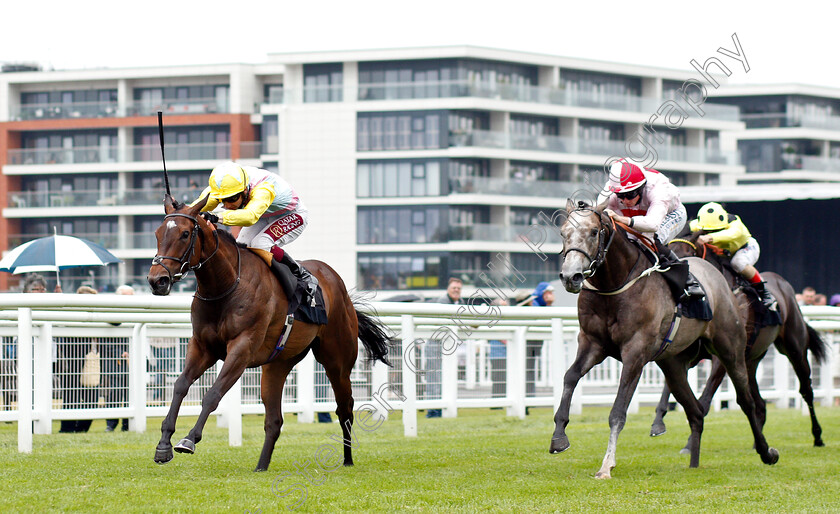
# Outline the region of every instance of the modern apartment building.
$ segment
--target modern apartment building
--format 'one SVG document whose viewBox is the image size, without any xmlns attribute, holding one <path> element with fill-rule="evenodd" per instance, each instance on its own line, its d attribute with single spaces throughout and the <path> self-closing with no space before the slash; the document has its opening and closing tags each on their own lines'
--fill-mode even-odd
<svg viewBox="0 0 840 514">
<path fill-rule="evenodd" d="M 741 113 L 740 119 L 745 123 L 744 129 L 734 134 L 747 173 L 737 180 L 739 184 L 831 182 L 840 182 L 840 89 L 792 84 L 753 86 L 725 86 L 711 93 L 710 102 L 738 107 Z"/>
<path fill-rule="evenodd" d="M 681 186 L 734 185 L 744 174 L 733 135 L 746 129 L 735 106 L 703 104 L 703 116 L 696 115 L 678 94 L 690 72 L 465 46 L 450 47 L 269 55 L 268 64 L 6 73 L 0 74 L 1 250 L 52 233 L 52 229 L 98 241 L 126 262 L 119 267 L 96 270 L 98 283 L 142 282 L 156 248 L 152 231 L 161 221 L 162 178 L 155 112 L 165 112 L 167 164 L 176 196 L 191 199 L 206 183 L 208 171 L 225 158 L 274 170 L 295 186 L 311 214 L 310 227 L 288 248 L 296 259 L 316 258 L 331 264 L 351 287 L 381 291 L 379 298 L 406 291 L 439 295 L 450 275 L 465 279 L 467 293 L 507 274 L 522 291 L 557 276 L 559 239 L 552 230 L 534 231 L 532 225 L 584 191 L 594 195 L 589 172 L 601 170 L 609 156 L 656 154 L 656 167 Z M 0 273 L 0 290 L 15 282 Z"/>
</svg>

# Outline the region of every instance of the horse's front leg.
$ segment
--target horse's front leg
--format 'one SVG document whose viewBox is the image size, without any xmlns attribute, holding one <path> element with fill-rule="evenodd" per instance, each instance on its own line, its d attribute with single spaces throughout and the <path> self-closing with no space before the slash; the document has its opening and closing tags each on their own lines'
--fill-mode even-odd
<svg viewBox="0 0 840 514">
<path fill-rule="evenodd" d="M 248 356 L 246 351 L 235 351 L 240 347 L 247 349 L 248 345 L 246 341 L 242 344 L 233 344 L 228 346 L 234 350 L 229 350 L 223 366 L 216 380 L 204 396 L 202 403 L 202 409 L 196 423 L 187 436 L 178 443 L 174 449 L 180 453 L 195 453 L 195 443 L 200 442 L 203 429 L 209 416 L 218 406 L 221 399 L 242 375 L 248 363 Z"/>
<path fill-rule="evenodd" d="M 560 404 L 555 414 L 555 430 L 552 437 L 549 451 L 553 454 L 562 452 L 568 449 L 570 445 L 565 429 L 568 424 L 572 397 L 575 389 L 579 381 L 591 368 L 600 363 L 606 358 L 606 353 L 600 344 L 593 342 L 581 331 L 578 338 L 578 352 L 575 360 L 565 374 L 563 393 Z"/>
<path fill-rule="evenodd" d="M 622 348 L 622 358 L 623 366 L 616 399 L 609 415 L 610 435 L 607 450 L 600 469 L 596 474 L 594 478 L 603 479 L 611 478 L 611 471 L 616 465 L 616 453 L 618 437 L 626 422 L 627 409 L 638 384 L 645 362 L 641 349 L 643 345 L 630 343 Z"/>
<path fill-rule="evenodd" d="M 157 446 L 154 459 L 156 463 L 163 464 L 173 459 L 173 449 L 171 443 L 171 438 L 175 430 L 180 406 L 190 387 L 206 370 L 214 364 L 215 360 L 206 353 L 197 349 L 197 345 L 191 340 L 187 352 L 184 369 L 174 385 L 173 396 L 168 413 L 161 425 L 161 438 Z"/>
</svg>

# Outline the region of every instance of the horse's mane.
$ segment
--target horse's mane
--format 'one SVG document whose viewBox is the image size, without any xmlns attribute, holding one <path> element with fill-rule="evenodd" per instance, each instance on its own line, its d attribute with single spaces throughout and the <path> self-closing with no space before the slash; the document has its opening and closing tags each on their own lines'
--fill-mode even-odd
<svg viewBox="0 0 840 514">
<path fill-rule="evenodd" d="M 247 248 L 247 244 L 237 242 L 233 235 L 229 231 L 217 229 L 216 231 L 220 238 L 225 240 L 229 243 L 238 246 L 242 248 Z"/>
</svg>

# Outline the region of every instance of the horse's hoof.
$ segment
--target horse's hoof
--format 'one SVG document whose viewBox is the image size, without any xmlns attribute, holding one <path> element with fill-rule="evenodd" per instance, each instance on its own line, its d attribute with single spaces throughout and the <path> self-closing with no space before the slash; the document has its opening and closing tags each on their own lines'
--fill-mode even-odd
<svg viewBox="0 0 840 514">
<path fill-rule="evenodd" d="M 822 439 L 817 439 L 816 441 L 815 439 L 814 446 L 817 447 L 824 447 L 825 445 Z"/>
<path fill-rule="evenodd" d="M 779 459 L 779 452 L 774 448 L 770 447 L 767 453 L 767 457 L 762 456 L 762 460 L 765 464 L 772 465 L 777 463 Z"/>
<path fill-rule="evenodd" d="M 600 471 L 593 477 L 600 480 L 605 479 L 611 479 L 611 474 L 608 470 L 607 472 Z"/>
<path fill-rule="evenodd" d="M 157 448 L 155 454 L 154 461 L 159 464 L 165 464 L 172 460 L 174 455 L 171 446 L 165 448 Z"/>
<path fill-rule="evenodd" d="M 179 453 L 183 453 L 194 454 L 195 452 L 195 443 L 189 439 L 183 438 L 174 448 L 174 450 Z"/>
<path fill-rule="evenodd" d="M 683 455 L 687 455 L 691 453 L 691 449 L 689 447 L 685 447 L 681 449 L 680 448 L 679 454 Z"/>
<path fill-rule="evenodd" d="M 354 466 L 354 464 L 352 460 L 350 461 L 345 461 L 343 464 L 344 467 L 350 467 Z"/>
<path fill-rule="evenodd" d="M 562 453 L 570 448 L 570 444 L 567 437 L 563 436 L 565 437 L 559 438 L 552 438 L 549 451 L 552 454 Z"/>
<path fill-rule="evenodd" d="M 262 472 L 267 471 L 267 468 L 263 468 L 258 466 L 254 470 L 254 472 Z"/>
<path fill-rule="evenodd" d="M 660 436 L 666 433 L 666 426 L 663 424 L 655 424 L 651 426 L 650 437 L 655 437 Z"/>
</svg>

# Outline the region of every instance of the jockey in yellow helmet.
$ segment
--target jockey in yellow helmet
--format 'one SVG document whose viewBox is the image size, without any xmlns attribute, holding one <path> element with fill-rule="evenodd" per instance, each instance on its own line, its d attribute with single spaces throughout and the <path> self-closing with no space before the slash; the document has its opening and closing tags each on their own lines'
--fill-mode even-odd
<svg viewBox="0 0 840 514">
<path fill-rule="evenodd" d="M 312 302 L 318 283 L 317 278 L 291 258 L 281 247 L 297 239 L 308 224 L 308 212 L 293 188 L 279 176 L 264 169 L 227 162 L 213 169 L 209 178 L 209 185 L 199 196 L 194 204 L 209 195 L 206 205 L 202 209 L 202 216 L 210 222 L 242 227 L 236 240 L 250 247 L 268 251 L 273 255 L 276 261 L 286 265 L 306 287 L 309 298 L 303 300 Z M 220 205 L 226 210 L 220 216 L 210 213 Z"/>
<path fill-rule="evenodd" d="M 777 306 L 776 300 L 766 288 L 763 280 L 754 266 L 760 255 L 760 247 L 738 215 L 729 214 L 719 203 L 711 202 L 702 206 L 698 212 L 698 217 L 690 222 L 689 226 L 692 232 L 703 230 L 707 233 L 699 236 L 696 241 L 701 244 L 712 244 L 728 251 L 732 257 L 730 263 L 733 269 L 744 277 L 754 288 L 765 306 L 769 309 L 775 310 Z"/>
</svg>

